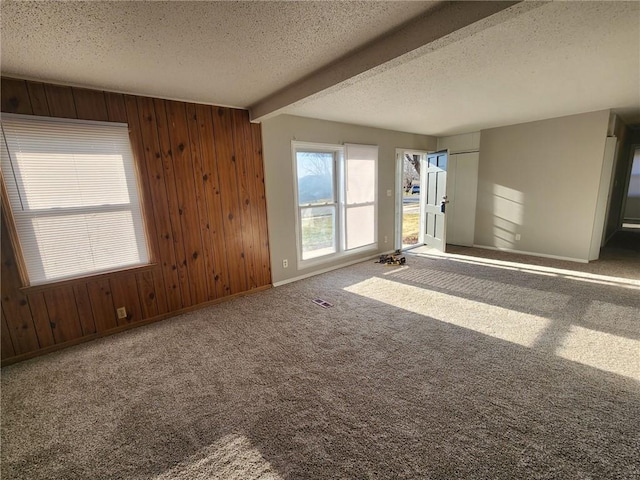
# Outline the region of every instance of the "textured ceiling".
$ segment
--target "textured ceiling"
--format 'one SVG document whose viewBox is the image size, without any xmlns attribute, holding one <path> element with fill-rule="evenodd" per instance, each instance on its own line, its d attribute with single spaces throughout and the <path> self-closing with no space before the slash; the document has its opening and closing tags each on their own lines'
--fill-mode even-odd
<svg viewBox="0 0 640 480">
<path fill-rule="evenodd" d="M 245 107 L 359 47 L 413 17 L 437 6 L 438 2 L 352 1 L 344 2 L 322 1 L 296 2 L 145 2 L 97 1 L 87 2 L 2 0 L 2 50 L 1 65 L 3 74 L 68 84 L 240 107 Z"/>
<path fill-rule="evenodd" d="M 348 82 L 284 109 L 285 113 L 410 132 L 444 135 L 474 131 L 481 129 L 609 108 L 618 109 L 628 123 L 640 123 L 640 2 L 558 2 L 543 5 L 469 37 L 403 63 L 379 74 Z"/>
<path fill-rule="evenodd" d="M 627 122 L 640 122 L 640 2 L 527 2 L 511 7 L 504 2 L 504 12 L 475 23 L 418 47 L 345 80 L 345 63 L 362 61 L 364 53 L 392 51 L 390 31 L 405 32 L 409 21 L 416 31 L 416 20 L 433 18 L 449 8 L 451 20 L 460 19 L 455 10 L 475 8 L 470 3 L 373 1 L 265 2 L 82 2 L 2 0 L 2 75 L 161 97 L 246 108 L 283 93 L 292 92 L 279 112 L 424 134 L 445 135 L 607 108 L 618 108 Z M 301 79 L 319 78 L 322 71 L 328 80 L 318 91 L 296 97 L 294 90 Z"/>
</svg>

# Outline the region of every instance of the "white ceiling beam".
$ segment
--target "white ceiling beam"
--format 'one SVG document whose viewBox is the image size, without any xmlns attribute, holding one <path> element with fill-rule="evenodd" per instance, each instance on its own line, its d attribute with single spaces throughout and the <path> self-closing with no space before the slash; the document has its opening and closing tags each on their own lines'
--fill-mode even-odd
<svg viewBox="0 0 640 480">
<path fill-rule="evenodd" d="M 546 3 L 535 1 L 456 1 L 443 3 L 440 7 L 415 18 L 397 29 L 377 39 L 363 47 L 262 99 L 249 107 L 252 122 L 259 122 L 282 112 L 286 107 L 323 96 L 368 76 L 377 74 L 411 59 L 472 35 Z"/>
</svg>

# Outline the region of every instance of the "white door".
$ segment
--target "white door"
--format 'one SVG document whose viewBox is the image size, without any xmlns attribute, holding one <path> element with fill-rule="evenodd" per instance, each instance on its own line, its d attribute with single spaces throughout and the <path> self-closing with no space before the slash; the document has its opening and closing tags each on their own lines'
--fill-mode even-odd
<svg viewBox="0 0 640 480">
<path fill-rule="evenodd" d="M 424 160 L 421 169 L 421 197 L 420 220 L 420 242 L 444 252 L 446 247 L 446 206 L 448 202 L 446 188 L 447 181 L 446 174 L 448 155 L 448 150 L 428 154 Z"/>
</svg>

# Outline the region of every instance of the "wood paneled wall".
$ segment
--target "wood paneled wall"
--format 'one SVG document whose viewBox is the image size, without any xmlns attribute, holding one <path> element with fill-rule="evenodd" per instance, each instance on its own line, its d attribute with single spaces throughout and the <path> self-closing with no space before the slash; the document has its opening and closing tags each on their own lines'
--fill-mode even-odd
<svg viewBox="0 0 640 480">
<path fill-rule="evenodd" d="M 247 111 L 3 78 L 1 84 L 1 108 L 3 112 L 128 123 L 132 148 L 136 159 L 143 198 L 148 240 L 153 262 L 152 266 L 37 287 L 23 288 L 3 214 L 1 246 L 2 359 L 5 364 L 123 329 L 140 322 L 146 323 L 195 306 L 270 285 L 271 281 L 260 125 L 250 123 Z M 126 306 L 128 319 L 117 320 L 116 307 Z"/>
</svg>

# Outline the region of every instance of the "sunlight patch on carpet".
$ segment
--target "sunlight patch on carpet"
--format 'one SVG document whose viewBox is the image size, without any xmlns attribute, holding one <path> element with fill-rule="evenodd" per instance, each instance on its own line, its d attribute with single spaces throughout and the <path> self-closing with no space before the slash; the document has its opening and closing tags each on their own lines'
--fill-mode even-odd
<svg viewBox="0 0 640 480">
<path fill-rule="evenodd" d="M 375 277 L 347 287 L 346 291 L 372 299 L 404 310 L 475 331 L 496 338 L 528 347 L 532 346 L 538 336 L 547 328 L 549 321 L 541 316 L 517 312 L 504 308 L 439 292 Z"/>
<path fill-rule="evenodd" d="M 227 480 L 282 480 L 281 476 L 277 474 L 271 465 L 251 443 L 245 435 L 230 434 L 223 437 L 213 444 L 199 451 L 173 468 L 156 477 L 155 480 L 202 480 L 216 478 L 223 478 Z"/>
<path fill-rule="evenodd" d="M 640 381 L 640 341 L 576 326 L 571 326 L 568 335 L 555 352 L 560 357 L 631 378 Z"/>
<path fill-rule="evenodd" d="M 461 297 L 483 303 L 499 305 L 508 309 L 512 307 L 531 314 L 548 315 L 564 310 L 571 299 L 570 295 L 513 284 L 481 278 L 473 275 L 468 275 L 435 269 L 408 268 L 403 270 L 396 270 L 391 276 L 394 280 L 425 286 L 431 290 L 442 291 L 452 294 L 457 298 Z"/>
<path fill-rule="evenodd" d="M 537 339 L 544 336 L 547 328 L 553 326 L 553 322 L 547 318 L 453 295 L 377 277 L 373 277 L 359 283 L 346 287 L 346 291 L 417 314 L 530 348 L 535 348 Z M 577 325 L 569 325 L 566 334 L 559 338 L 559 344 L 553 347 L 553 353 L 563 358 L 602 370 L 640 380 L 640 341 L 632 337 L 634 326 L 629 324 L 637 309 L 592 302 L 581 320 L 588 325 L 592 323 L 596 330 Z M 629 331 L 629 337 L 599 331 L 605 327 L 602 321 L 604 311 L 608 312 L 609 323 L 615 328 Z"/>
<path fill-rule="evenodd" d="M 540 265 L 535 265 L 516 262 L 476 257 L 471 257 L 464 255 L 449 253 L 423 253 L 417 252 L 416 255 L 425 258 L 446 259 L 451 261 L 505 270 L 517 271 L 534 275 L 555 277 L 559 277 L 581 282 L 626 288 L 636 290 L 640 290 L 640 279 L 632 279 L 598 274 L 563 268 L 558 268 Z"/>
</svg>

